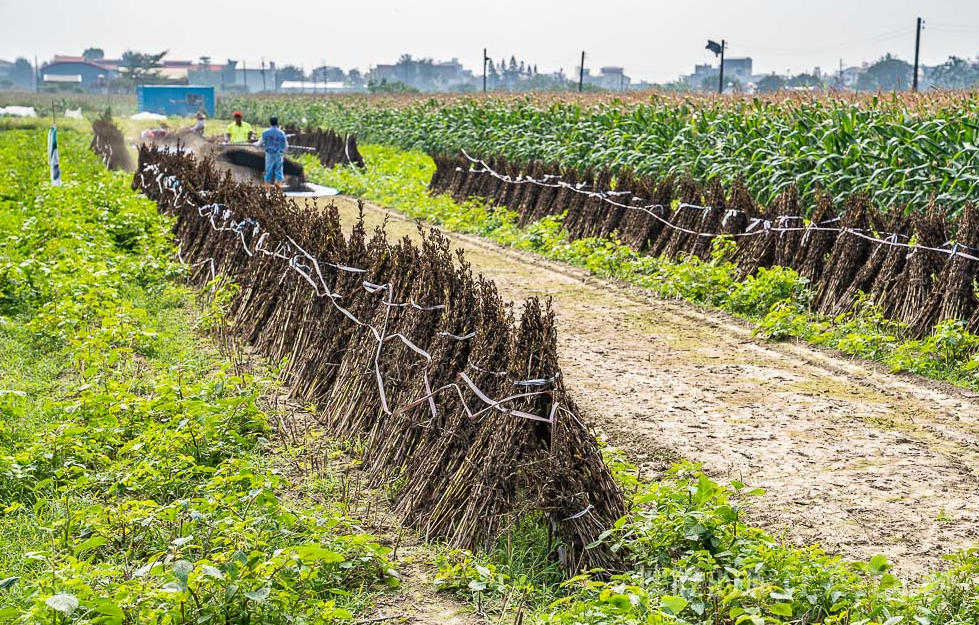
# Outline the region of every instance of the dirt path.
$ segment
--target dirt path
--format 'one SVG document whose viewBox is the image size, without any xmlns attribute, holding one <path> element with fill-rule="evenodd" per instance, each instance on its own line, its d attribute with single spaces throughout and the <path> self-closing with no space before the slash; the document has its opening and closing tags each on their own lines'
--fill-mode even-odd
<svg viewBox="0 0 979 625">
<path fill-rule="evenodd" d="M 897 575 L 910 580 L 943 566 L 942 554 L 979 544 L 979 403 L 975 394 L 915 377 L 891 375 L 864 361 L 851 361 L 830 352 L 793 344 L 775 344 L 753 338 L 749 328 L 731 317 L 682 303 L 658 300 L 637 289 L 589 277 L 585 272 L 510 250 L 475 237 L 450 234 L 453 244 L 464 249 L 475 270 L 495 279 L 502 296 L 519 301 L 531 295 L 553 296 L 559 324 L 560 352 L 567 385 L 598 431 L 637 462 L 647 475 L 678 457 L 700 462 L 718 479 L 740 479 L 767 492 L 751 507 L 750 520 L 797 545 L 819 543 L 829 552 L 861 560 L 882 552 L 896 565 Z M 366 217 L 372 226 L 387 217 L 390 235 L 414 234 L 414 223 L 395 212 L 371 206 Z M 336 199 L 344 218 L 354 219 L 357 204 L 350 198 Z"/>
</svg>

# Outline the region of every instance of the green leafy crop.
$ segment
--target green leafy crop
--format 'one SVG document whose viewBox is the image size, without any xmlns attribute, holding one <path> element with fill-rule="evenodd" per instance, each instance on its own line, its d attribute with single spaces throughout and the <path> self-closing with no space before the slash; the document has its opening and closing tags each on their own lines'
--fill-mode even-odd
<svg viewBox="0 0 979 625">
<path fill-rule="evenodd" d="M 271 382 L 234 368 L 191 332 L 195 317 L 190 293 L 175 282 L 185 271 L 176 261 L 168 223 L 152 202 L 133 193 L 125 174 L 104 172 L 100 160 L 87 150 L 88 138 L 68 128 L 60 129 L 64 187 L 49 187 L 44 153 L 45 129 L 26 127 L 0 130 L 0 426 L 0 622 L 49 623 L 326 623 L 348 619 L 365 607 L 371 593 L 399 583 L 385 548 L 334 505 L 316 504 L 289 492 L 297 489 L 270 460 L 269 418 L 260 399 Z M 221 314 L 217 304 L 204 315 L 209 323 Z"/>
<path fill-rule="evenodd" d="M 502 156 L 521 163 L 536 160 L 578 169 L 611 167 L 657 178 L 690 176 L 702 183 L 717 177 L 727 186 L 740 179 L 762 205 L 769 206 L 788 187 L 796 184 L 804 201 L 812 201 L 816 188 L 830 194 L 839 205 L 854 192 L 866 193 L 877 206 L 924 208 L 932 197 L 952 210 L 964 201 L 975 201 L 979 187 L 979 106 L 973 94 L 893 96 L 730 98 L 681 97 L 654 95 L 643 101 L 554 101 L 535 97 L 415 99 L 291 97 L 239 97 L 222 100 L 221 112 L 239 109 L 254 120 L 267 118 L 269 114 L 355 133 L 360 140 L 425 151 Z"/>
</svg>

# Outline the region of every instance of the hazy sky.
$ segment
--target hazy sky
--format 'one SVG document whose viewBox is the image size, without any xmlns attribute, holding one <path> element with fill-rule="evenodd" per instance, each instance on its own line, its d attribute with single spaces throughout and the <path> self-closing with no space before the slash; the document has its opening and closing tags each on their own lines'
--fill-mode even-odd
<svg viewBox="0 0 979 625">
<path fill-rule="evenodd" d="M 0 0 L 0 58 L 12 61 L 16 56 L 38 57 L 42 63 L 56 53 L 79 55 L 85 47 L 101 47 L 112 58 L 129 49 L 148 51 L 170 50 L 169 59 L 194 60 L 205 54 L 217 61 L 235 58 L 257 68 L 261 59 L 312 67 L 324 64 L 365 70 L 372 64 L 394 62 L 402 52 L 443 61 L 456 56 L 468 68 L 478 71 L 484 45 L 493 59 L 515 57 L 538 65 L 539 71 L 573 70 L 583 49 L 587 53 L 586 68 L 621 64 L 632 78 L 667 82 L 714 58 L 704 47 L 708 38 L 729 41 L 729 56 L 752 56 L 756 72 L 811 71 L 814 66 L 834 72 L 842 59 L 847 66 L 875 60 L 888 50 L 909 61 L 913 58 L 915 17 L 926 20 L 922 41 L 922 61 L 937 64 L 952 55 L 974 58 L 979 54 L 979 0 L 809 0 L 700 0 L 696 2 L 603 0 L 345 0 L 323 1 L 295 0 L 159 0 L 152 2 L 133 0 Z"/>
</svg>

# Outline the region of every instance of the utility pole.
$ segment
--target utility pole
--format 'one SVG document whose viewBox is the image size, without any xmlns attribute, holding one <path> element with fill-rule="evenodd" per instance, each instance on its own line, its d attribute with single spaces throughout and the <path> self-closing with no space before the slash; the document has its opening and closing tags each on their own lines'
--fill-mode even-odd
<svg viewBox="0 0 979 625">
<path fill-rule="evenodd" d="M 918 92 L 918 87 L 919 62 L 920 54 L 920 48 L 921 34 L 923 22 L 922 18 L 917 18 L 916 35 L 914 70 L 912 82 L 912 92 Z"/>
<path fill-rule="evenodd" d="M 578 91 L 580 94 L 583 90 L 584 63 L 585 61 L 585 51 L 582 51 L 581 58 L 581 63 L 579 69 L 579 80 Z"/>
<path fill-rule="evenodd" d="M 263 92 L 267 90 L 264 57 L 261 58 L 262 81 L 262 88 Z"/>
<path fill-rule="evenodd" d="M 243 82 L 245 89 L 245 93 L 248 93 L 247 72 L 246 63 L 243 59 L 242 64 Z"/>
<path fill-rule="evenodd" d="M 719 83 L 719 88 L 718 93 L 723 95 L 724 87 L 724 58 L 725 54 L 726 40 L 722 39 L 721 45 L 720 58 Z"/>
<path fill-rule="evenodd" d="M 33 82 L 34 92 L 39 92 L 39 68 L 37 54 L 34 57 L 34 78 Z"/>
<path fill-rule="evenodd" d="M 487 90 L 487 66 L 489 59 L 487 55 L 487 48 L 484 47 L 483 54 L 483 66 L 482 87 L 482 91 L 485 93 Z"/>
</svg>

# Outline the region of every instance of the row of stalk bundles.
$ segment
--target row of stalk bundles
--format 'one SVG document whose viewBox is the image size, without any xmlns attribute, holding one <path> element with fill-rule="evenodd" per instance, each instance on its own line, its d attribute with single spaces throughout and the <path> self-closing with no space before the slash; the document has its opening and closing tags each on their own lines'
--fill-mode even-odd
<svg viewBox="0 0 979 625">
<path fill-rule="evenodd" d="M 365 162 L 358 149 L 356 136 L 352 134 L 341 135 L 333 130 L 312 127 L 286 126 L 283 130 L 288 134 L 291 145 L 298 147 L 299 151 L 314 155 L 323 167 L 331 168 L 339 164 L 345 164 L 365 169 Z M 125 139 L 108 112 L 93 120 L 93 137 L 90 148 L 100 156 L 108 169 L 115 170 L 132 171 L 133 167 Z"/>
<path fill-rule="evenodd" d="M 323 167 L 331 168 L 339 164 L 349 165 L 364 169 L 366 164 L 358 149 L 356 136 L 350 133 L 342 135 L 331 129 L 325 129 L 313 127 L 286 126 L 283 129 L 289 137 L 290 144 L 304 148 L 308 148 L 310 153 L 315 154 Z"/>
<path fill-rule="evenodd" d="M 566 212 L 563 224 L 570 239 L 613 236 L 641 253 L 675 259 L 690 255 L 708 259 L 716 235 L 732 236 L 736 242 L 735 261 L 744 279 L 762 267 L 782 266 L 796 270 L 807 279 L 814 294 L 812 309 L 833 316 L 851 309 L 862 293 L 879 306 L 886 317 L 907 324 L 912 335 L 927 336 L 935 325 L 950 318 L 968 321 L 971 332 L 979 332 L 979 306 L 974 283 L 979 269 L 979 208 L 966 204 L 954 219 L 933 202 L 926 210 L 909 214 L 902 210 L 881 211 L 860 194 L 851 195 L 841 211 L 828 194 L 816 193 L 808 218 L 796 187 L 788 187 L 771 206 L 760 206 L 740 181 L 727 190 L 716 177 L 705 186 L 689 178 L 653 179 L 624 171 L 614 175 L 609 169 L 577 171 L 554 164 L 516 162 L 503 158 L 474 159 L 463 153 L 433 155 L 437 167 L 429 186 L 433 192 L 450 194 L 459 202 L 475 196 L 516 213 L 520 226 Z"/>
<path fill-rule="evenodd" d="M 333 436 L 363 440 L 365 470 L 374 486 L 398 484 L 393 507 L 405 523 L 431 538 L 444 538 L 462 548 L 485 548 L 522 515 L 543 515 L 554 535 L 557 554 L 568 569 L 615 568 L 619 558 L 605 547 L 585 549 L 624 512 L 622 495 L 600 453 L 595 437 L 579 418 L 576 406 L 564 387 L 557 360 L 555 320 L 549 305 L 532 298 L 524 302 L 519 320 L 491 281 L 474 276 L 461 252 L 453 252 L 440 232 L 419 230 L 419 241 L 388 239 L 382 227 L 369 234 L 361 218 L 346 237 L 336 206 L 299 205 L 278 193 L 240 184 L 193 156 L 142 149 L 133 185 L 175 218 L 174 229 L 183 259 L 193 267 L 192 281 L 201 287 L 213 279 L 238 285 L 227 308 L 226 327 L 274 362 L 285 361 L 284 375 L 296 400 L 317 406 L 318 416 Z"/>
</svg>

